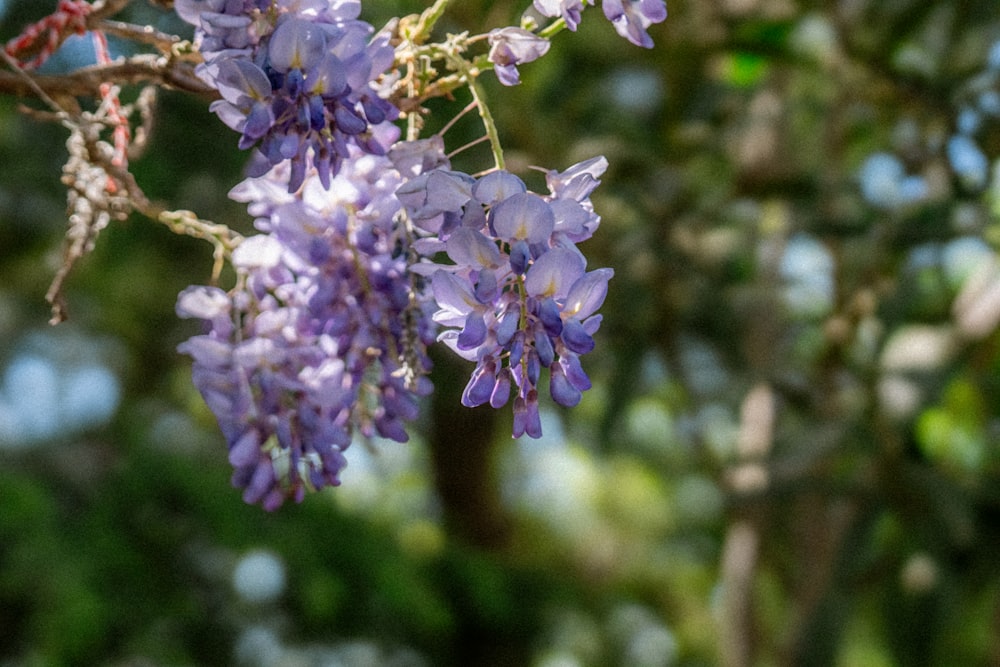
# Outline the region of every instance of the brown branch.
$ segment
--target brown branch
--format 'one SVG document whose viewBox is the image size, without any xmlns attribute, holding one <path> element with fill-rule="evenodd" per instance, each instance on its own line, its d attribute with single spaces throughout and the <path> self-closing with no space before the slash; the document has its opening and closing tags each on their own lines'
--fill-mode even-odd
<svg viewBox="0 0 1000 667">
<path fill-rule="evenodd" d="M 105 156 L 95 156 L 95 162 L 122 186 L 127 194 L 131 209 L 170 228 L 176 234 L 181 234 L 210 242 L 214 247 L 215 265 L 213 269 L 213 282 L 217 279 L 224 261 L 243 240 L 243 236 L 232 230 L 226 225 L 201 219 L 193 211 L 183 210 L 170 210 L 161 204 L 149 199 L 130 171 L 112 162 Z"/>
<path fill-rule="evenodd" d="M 73 129 L 67 143 L 70 158 L 65 167 L 63 181 L 69 188 L 70 225 L 65 239 L 63 262 L 45 295 L 52 307 L 51 324 L 57 324 L 68 318 L 63 289 L 69 275 L 79 260 L 92 250 L 100 232 L 113 221 L 122 221 L 133 211 L 167 226 L 171 231 L 208 241 L 214 246 L 212 283 L 217 282 L 226 258 L 242 240 L 242 236 L 223 225 L 200 219 L 194 212 L 184 210 L 172 211 L 149 199 L 127 168 L 115 162 L 113 148 L 99 138 L 100 124 L 99 119 L 82 117 L 68 118 L 64 122 Z"/>
<path fill-rule="evenodd" d="M 72 130 L 66 144 L 69 157 L 63 168 L 63 183 L 68 187 L 67 196 L 69 223 L 64 244 L 63 261 L 45 296 L 52 307 L 51 324 L 57 324 L 68 318 L 62 287 L 79 260 L 92 250 L 100 233 L 113 220 L 125 220 L 131 209 L 131 202 L 123 195 L 121 185 L 111 179 L 107 170 L 98 163 L 102 161 L 113 162 L 114 147 L 100 140 L 102 121 L 91 114 L 82 114 L 75 119 L 64 113 L 59 115 Z"/>
<path fill-rule="evenodd" d="M 21 68 L 15 60 L 4 50 L 0 48 L 0 59 L 2 59 L 15 71 L 10 75 L 12 79 L 22 85 L 28 93 L 23 93 L 19 96 L 25 96 L 29 94 L 37 97 L 43 101 L 52 111 L 60 121 L 65 120 L 66 116 L 65 112 L 59 105 L 49 94 L 38 85 L 34 78 Z M 8 74 L 5 72 L 0 72 L 0 74 Z"/>
<path fill-rule="evenodd" d="M 115 20 L 105 20 L 96 25 L 99 30 L 128 40 L 153 46 L 163 53 L 170 53 L 175 46 L 183 42 L 182 37 L 159 31 L 148 25 L 137 25 Z"/>
<path fill-rule="evenodd" d="M 21 75 L 15 72 L 0 71 L 0 92 L 22 97 L 38 97 L 38 89 L 49 95 L 66 95 L 75 97 L 98 96 L 101 84 L 112 81 L 118 84 L 152 83 L 217 99 L 218 93 L 198 78 L 190 64 L 155 54 L 141 54 L 122 61 L 117 61 L 108 65 L 97 65 L 83 68 L 61 75 L 31 75 L 34 87 Z"/>
</svg>

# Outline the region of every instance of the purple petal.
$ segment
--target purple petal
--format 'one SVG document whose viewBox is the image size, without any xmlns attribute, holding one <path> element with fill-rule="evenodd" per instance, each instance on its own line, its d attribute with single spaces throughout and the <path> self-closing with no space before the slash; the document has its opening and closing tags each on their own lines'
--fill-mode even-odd
<svg viewBox="0 0 1000 667">
<path fill-rule="evenodd" d="M 456 343 L 459 348 L 465 350 L 469 350 L 479 347 L 485 340 L 488 332 L 483 316 L 475 312 L 470 312 L 466 320 L 465 326 L 460 333 Z"/>
<path fill-rule="evenodd" d="M 312 0 L 317 9 L 321 9 L 326 18 L 333 22 L 345 22 L 358 18 L 361 12 L 361 0 Z"/>
<path fill-rule="evenodd" d="M 501 316 L 496 331 L 497 342 L 502 346 L 506 346 L 510 341 L 517 330 L 519 322 L 519 311 L 516 307 L 509 310 Z"/>
<path fill-rule="evenodd" d="M 306 80 L 306 86 L 311 93 L 322 96 L 333 97 L 341 94 L 346 90 L 347 84 L 342 64 L 338 58 L 331 54 L 327 54 L 314 69 L 309 70 Z"/>
<path fill-rule="evenodd" d="M 508 260 L 512 271 L 516 274 L 524 274 L 528 269 L 528 265 L 531 258 L 531 252 L 528 243 L 523 240 L 516 240 L 511 246 L 509 258 Z"/>
<path fill-rule="evenodd" d="M 231 302 L 229 296 L 221 288 L 209 286 L 191 286 L 182 291 L 178 297 L 176 308 L 177 315 L 182 318 L 196 318 L 208 320 L 223 316 L 228 317 L 230 310 Z"/>
<path fill-rule="evenodd" d="M 549 40 L 527 30 L 517 27 L 506 27 L 499 29 L 495 29 L 488 33 L 488 41 L 491 47 L 489 59 L 493 63 L 502 65 L 531 62 L 546 54 L 550 46 Z"/>
<path fill-rule="evenodd" d="M 512 86 L 519 85 L 521 81 L 520 80 L 519 71 L 515 65 L 495 65 L 494 71 L 500 83 L 506 86 Z"/>
<path fill-rule="evenodd" d="M 495 71 L 502 84 L 509 86 L 520 84 L 519 74 L 516 65 L 533 61 L 539 58 L 548 51 L 550 44 L 548 40 L 522 28 L 508 27 L 491 31 L 488 35 L 490 47 L 488 58 L 495 66 Z"/>
<path fill-rule="evenodd" d="M 247 484 L 243 496 L 244 503 L 255 504 L 259 501 L 264 498 L 265 494 L 273 487 L 276 481 L 273 468 L 269 462 L 258 464 Z"/>
<path fill-rule="evenodd" d="M 498 294 L 498 285 L 496 275 L 492 269 L 486 268 L 482 268 L 477 274 L 475 285 L 474 295 L 479 302 L 485 304 L 493 302 L 496 298 Z"/>
<path fill-rule="evenodd" d="M 499 237 L 507 241 L 524 240 L 531 244 L 542 243 L 548 240 L 553 230 L 555 221 L 554 215 L 548 203 L 535 193 L 526 192 L 516 194 L 498 203 L 492 210 L 491 221 L 494 229 Z"/>
<path fill-rule="evenodd" d="M 522 331 L 518 331 L 512 338 L 509 350 L 509 362 L 513 368 L 513 366 L 518 366 L 522 359 L 524 351 L 524 334 Z"/>
<path fill-rule="evenodd" d="M 311 129 L 318 132 L 322 130 L 326 125 L 325 105 L 322 97 L 318 95 L 312 95 L 308 101 L 308 107 L 309 125 Z M 328 185 L 325 187 L 328 189 Z"/>
<path fill-rule="evenodd" d="M 427 204 L 439 212 L 456 212 L 470 200 L 472 195 L 472 183 L 464 174 L 438 169 L 428 173 L 427 184 Z"/>
<path fill-rule="evenodd" d="M 352 110 L 338 104 L 334 112 L 334 117 L 336 124 L 338 130 L 348 135 L 357 135 L 363 133 L 368 127 L 367 121 Z"/>
<path fill-rule="evenodd" d="M 543 331 L 536 331 L 534 337 L 534 345 L 540 364 L 544 367 L 549 367 L 553 363 L 555 354 L 552 342 L 548 334 Z"/>
<path fill-rule="evenodd" d="M 583 369 L 578 356 L 571 353 L 563 353 L 560 357 L 559 364 L 562 368 L 567 378 L 572 385 L 582 392 L 588 390 L 592 387 L 592 383 L 586 373 Z"/>
<path fill-rule="evenodd" d="M 473 194 L 476 199 L 484 204 L 491 205 L 517 194 L 526 192 L 527 188 L 520 178 L 506 171 L 494 171 L 480 178 L 476 183 L 473 189 Z"/>
<path fill-rule="evenodd" d="M 271 36 L 268 46 L 268 55 L 271 66 L 279 72 L 287 72 L 293 69 L 308 70 L 321 61 L 326 53 L 326 39 L 324 31 L 317 22 L 292 17 L 281 22 Z"/>
<path fill-rule="evenodd" d="M 598 331 L 603 319 L 603 315 L 597 314 L 586 319 L 582 322 L 585 331 L 592 336 Z"/>
<path fill-rule="evenodd" d="M 255 464 L 260 459 L 260 440 L 259 435 L 255 429 L 249 428 L 230 448 L 228 457 L 230 463 L 237 468 L 248 467 Z"/>
<path fill-rule="evenodd" d="M 472 197 L 472 180 L 463 174 L 442 169 L 434 169 L 405 183 L 396 190 L 396 196 L 415 219 L 424 219 L 439 215 L 442 213 L 459 211 Z"/>
<path fill-rule="evenodd" d="M 266 134 L 274 124 L 275 120 L 270 104 L 262 102 L 255 102 L 251 107 L 245 123 L 242 127 L 242 132 L 245 139 L 249 141 L 251 145 Z"/>
<path fill-rule="evenodd" d="M 513 411 L 514 416 L 513 423 L 513 437 L 517 438 L 525 434 L 533 438 L 539 438 L 542 434 L 541 422 L 538 409 L 537 392 L 533 389 L 529 391 L 526 399 L 519 396 L 515 400 Z"/>
<path fill-rule="evenodd" d="M 532 387 L 537 385 L 540 375 L 541 369 L 540 356 L 537 350 L 532 350 L 527 357 L 527 362 L 525 366 L 526 371 L 525 378 L 527 385 Z"/>
<path fill-rule="evenodd" d="M 582 320 L 596 311 L 602 304 L 607 294 L 608 282 L 613 275 L 613 270 L 609 268 L 603 268 L 587 273 L 573 284 L 568 293 L 563 310 L 563 317 L 575 317 Z"/>
<path fill-rule="evenodd" d="M 272 86 L 266 74 L 258 67 L 247 60 L 238 58 L 226 59 L 219 63 L 216 84 L 220 94 L 225 100 L 237 106 L 248 106 L 247 98 L 259 101 L 272 97 Z"/>
<path fill-rule="evenodd" d="M 538 312 L 538 316 L 544 327 L 546 332 L 551 336 L 558 337 L 562 331 L 563 325 L 558 304 L 551 298 L 545 298 L 539 305 Z"/>
<path fill-rule="evenodd" d="M 483 404 L 489 401 L 495 387 L 496 382 L 494 374 L 495 372 L 495 367 L 493 363 L 488 363 L 481 366 L 474 371 L 463 393 L 461 403 L 467 407 L 475 407 Z"/>
<path fill-rule="evenodd" d="M 603 0 L 602 6 L 606 17 L 612 22 L 615 29 L 620 35 L 638 46 L 646 48 L 652 48 L 653 42 L 646 30 L 651 24 L 661 22 L 666 19 L 667 12 L 664 0 Z"/>
<path fill-rule="evenodd" d="M 490 406 L 496 409 L 503 407 L 508 402 L 511 388 L 510 372 L 508 368 L 503 368 L 497 375 L 494 389 L 490 396 Z"/>
<path fill-rule="evenodd" d="M 389 418 L 384 416 L 375 419 L 375 424 L 376 430 L 380 436 L 398 442 L 403 443 L 409 441 L 409 436 L 405 429 L 403 424 L 399 419 Z"/>
<path fill-rule="evenodd" d="M 443 140 L 439 135 L 433 135 L 429 138 L 413 141 L 403 141 L 395 143 L 389 152 L 389 157 L 396 169 L 406 177 L 411 178 L 448 164 L 445 156 Z"/>
<path fill-rule="evenodd" d="M 500 262 L 500 252 L 495 243 L 479 232 L 465 227 L 460 227 L 454 231 L 448 239 L 446 246 L 448 256 L 457 264 L 461 266 L 471 266 L 477 268 L 489 267 L 493 268 L 498 266 Z"/>
<path fill-rule="evenodd" d="M 208 0 L 175 0 L 174 7 L 178 15 L 185 21 L 196 26 L 201 23 L 201 14 L 206 11 L 211 11 L 208 6 Z"/>
<path fill-rule="evenodd" d="M 305 85 L 305 76 L 302 70 L 297 68 L 292 68 L 285 77 L 283 87 L 288 96 L 292 98 L 298 98 L 301 94 Z"/>
<path fill-rule="evenodd" d="M 570 287 L 575 285 L 584 274 L 585 267 L 584 260 L 575 252 L 562 248 L 554 248 L 541 255 L 532 265 L 526 274 L 525 287 L 529 295 L 541 298 L 554 298 L 561 299 L 567 296 Z"/>
<path fill-rule="evenodd" d="M 216 100 L 209 105 L 209 110 L 217 115 L 222 122 L 228 127 L 239 132 L 242 132 L 246 122 L 246 112 L 235 105 L 224 100 Z M 249 108 L 249 104 L 245 106 Z"/>
<path fill-rule="evenodd" d="M 555 402 L 565 407 L 572 407 L 578 404 L 582 397 L 582 392 L 574 386 L 567 378 L 561 365 L 557 364 L 552 366 L 550 381 L 550 394 Z"/>
<path fill-rule="evenodd" d="M 206 335 L 200 335 L 193 337 L 177 346 L 178 351 L 191 356 L 197 365 L 211 369 L 223 369 L 229 366 L 232 360 L 233 350 L 228 342 L 221 341 Z"/>
<path fill-rule="evenodd" d="M 585 226 L 591 219 L 592 213 L 583 207 L 578 201 L 571 199 L 556 199 L 550 203 L 555 217 L 554 232 L 562 232 L 572 236 L 582 234 L 585 230 Z"/>
<path fill-rule="evenodd" d="M 598 156 L 573 165 L 561 173 L 554 170 L 547 172 L 546 179 L 551 192 L 559 198 L 567 198 L 582 201 L 587 198 L 596 186 L 600 184 L 599 178 L 607 170 L 608 162 L 604 156 Z"/>
<path fill-rule="evenodd" d="M 565 322 L 561 335 L 562 341 L 570 350 L 579 354 L 586 354 L 593 350 L 595 346 L 594 340 L 577 319 L 571 318 Z"/>
<path fill-rule="evenodd" d="M 461 281 L 452 274 L 439 269 L 432 277 L 432 290 L 435 300 L 443 311 L 450 315 L 459 315 L 463 322 L 468 314 L 480 306 L 469 286 Z M 440 323 L 449 324 L 439 319 L 435 318 Z"/>
<path fill-rule="evenodd" d="M 569 30 L 574 31 L 576 30 L 581 19 L 582 13 L 586 4 L 593 4 L 593 0 L 534 0 L 534 6 L 542 15 L 552 17 L 562 16 Z"/>
</svg>

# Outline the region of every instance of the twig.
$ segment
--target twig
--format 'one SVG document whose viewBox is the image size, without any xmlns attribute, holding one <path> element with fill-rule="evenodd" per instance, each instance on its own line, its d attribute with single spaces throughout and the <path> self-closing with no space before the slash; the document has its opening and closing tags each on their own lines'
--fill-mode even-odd
<svg viewBox="0 0 1000 667">
<path fill-rule="evenodd" d="M 148 198 L 135 179 L 132 173 L 101 156 L 99 163 L 111 177 L 123 185 L 128 196 L 132 209 L 148 218 L 166 225 L 175 233 L 181 234 L 208 241 L 214 246 L 213 282 L 217 280 L 221 272 L 224 261 L 243 240 L 243 236 L 232 230 L 226 225 L 200 219 L 194 212 L 186 210 L 169 210 Z"/>
<path fill-rule="evenodd" d="M 158 31 L 150 25 L 143 26 L 114 20 L 105 20 L 96 25 L 99 30 L 128 40 L 153 46 L 163 53 L 170 53 L 174 46 L 184 41 L 178 36 Z"/>
<path fill-rule="evenodd" d="M 98 65 L 82 68 L 63 75 L 30 75 L 27 79 L 16 72 L 0 71 L 0 92 L 23 97 L 62 94 L 75 97 L 99 95 L 101 83 L 114 80 L 117 84 L 153 83 L 215 99 L 219 96 L 217 92 L 198 78 L 190 64 L 155 54 L 141 54 L 105 65 Z"/>
<path fill-rule="evenodd" d="M 55 101 L 38 83 L 35 78 L 25 72 L 16 61 L 4 50 L 0 48 L 0 57 L 15 71 L 12 75 L 5 72 L 0 72 L 0 75 L 7 75 L 14 79 L 28 91 L 40 99 L 62 120 L 66 121 L 66 112 Z"/>
</svg>

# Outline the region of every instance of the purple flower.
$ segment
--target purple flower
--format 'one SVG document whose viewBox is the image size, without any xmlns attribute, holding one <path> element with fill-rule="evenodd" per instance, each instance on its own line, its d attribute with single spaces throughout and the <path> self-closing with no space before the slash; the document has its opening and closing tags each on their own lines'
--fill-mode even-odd
<svg viewBox="0 0 1000 667">
<path fill-rule="evenodd" d="M 178 297 L 177 314 L 202 321 L 204 330 L 179 346 L 193 361 L 192 377 L 227 441 L 234 482 L 246 501 L 274 510 L 289 498 L 300 502 L 307 491 L 338 485 L 348 447 L 356 436 L 407 440 L 407 424 L 418 416 L 420 399 L 430 391 L 428 345 L 439 340 L 474 365 L 460 400 L 466 406 L 512 407 L 514 436 L 541 437 L 539 397 L 546 383 L 553 402 L 575 406 L 591 385 L 580 358 L 594 349 L 612 269 L 590 270 L 577 244 L 591 237 L 601 223 L 590 198 L 608 164 L 602 156 L 546 175 L 548 193 L 533 193 L 517 175 L 499 169 L 478 178 L 450 169 L 441 137 L 399 143 L 398 111 L 386 98 L 396 78 L 392 28 L 375 35 L 372 26 L 359 20 L 360 0 L 175 0 L 179 15 L 196 26 L 195 42 L 205 59 L 196 72 L 221 94 L 210 109 L 240 135 L 239 147 L 252 150 L 248 178 L 230 191 L 230 198 L 247 204 L 259 234 L 245 239 L 231 253 L 236 285 L 228 292 L 217 287 L 191 286 Z M 522 28 L 508 27 L 489 32 L 489 59 L 503 85 L 519 84 L 518 66 L 544 56 L 550 41 Z M 604 0 L 604 12 L 621 35 L 648 47 L 647 27 L 666 18 L 663 0 Z M 575 30 L 590 0 L 534 0 L 536 9 Z"/>
<path fill-rule="evenodd" d="M 402 206 L 394 194 L 404 180 L 387 157 L 374 156 L 350 146 L 339 173 L 325 189 L 316 170 L 305 173 L 302 188 L 290 194 L 285 186 L 292 165 L 283 162 L 261 177 L 248 179 L 230 193 L 233 199 L 247 202 L 261 234 L 247 238 L 233 252 L 232 261 L 240 280 L 230 294 L 214 287 L 190 287 L 178 297 L 178 314 L 206 321 L 207 333 L 191 338 L 179 348 L 193 357 L 193 378 L 228 442 L 234 485 L 243 490 L 245 501 L 274 509 L 290 498 L 300 502 L 306 492 L 338 484 L 353 433 L 406 441 L 405 424 L 418 416 L 418 399 L 429 392 L 427 347 L 435 337 L 427 293 L 419 277 L 407 270 L 411 234 L 395 222 Z M 433 143 L 421 148 L 433 152 Z M 426 162 L 444 161 L 428 156 Z"/>
<path fill-rule="evenodd" d="M 586 5 L 592 5 L 594 0 L 534 0 L 533 4 L 537 11 L 547 17 L 562 17 L 570 31 L 576 31 L 581 19 L 582 13 Z"/>
<path fill-rule="evenodd" d="M 259 160 L 270 167 L 290 160 L 288 188 L 291 193 L 300 188 L 310 165 L 316 169 L 324 188 L 338 172 L 351 145 L 380 156 L 389 147 L 379 140 L 378 126 L 399 116 L 396 108 L 378 94 L 376 80 L 393 64 L 394 52 L 385 33 L 370 39 L 372 26 L 356 19 L 361 7 L 358 1 L 331 2 L 318 0 L 180 0 L 176 5 L 181 17 L 197 25 L 196 41 L 206 61 L 196 70 L 201 78 L 219 89 L 222 98 L 210 107 L 225 123 L 241 133 L 240 148 L 258 147 Z"/>
<path fill-rule="evenodd" d="M 664 0 L 602 0 L 602 7 L 605 15 L 612 23 L 619 34 L 638 46 L 652 49 L 653 43 L 646 30 L 650 25 L 664 21 L 668 15 Z"/>
<path fill-rule="evenodd" d="M 654 44 L 646 31 L 650 25 L 664 21 L 667 15 L 665 0 L 602 0 L 602 7 L 605 15 L 619 34 L 638 46 L 651 48 Z M 534 0 L 534 6 L 540 14 L 550 17 L 561 17 L 571 31 L 575 31 L 581 19 L 582 12 L 588 5 L 593 5 L 593 0 Z"/>
<path fill-rule="evenodd" d="M 602 157 L 548 175 L 550 196 L 529 192 L 521 180 L 509 172 L 497 171 L 475 180 L 464 174 L 442 170 L 426 174 L 403 185 L 397 193 L 411 218 L 437 220 L 438 244 L 431 245 L 429 255 L 444 251 L 451 264 L 418 264 L 412 269 L 431 276 L 432 295 L 438 307 L 432 319 L 445 328 L 438 338 L 462 357 L 476 364 L 462 396 L 462 403 L 470 407 L 486 403 L 499 408 L 507 403 L 513 390 L 514 436 L 541 436 L 541 424 L 538 412 L 538 384 L 544 371 L 548 371 L 551 398 L 563 406 L 574 406 L 591 384 L 579 363 L 579 356 L 594 349 L 593 336 L 602 321 L 595 313 L 605 298 L 612 269 L 586 270 L 586 261 L 573 240 L 590 236 L 599 222 L 588 199 L 607 163 Z"/>
<path fill-rule="evenodd" d="M 498 238 L 513 244 L 521 241 L 537 244 L 544 242 L 549 238 L 554 228 L 555 218 L 550 206 L 540 195 L 524 191 L 511 196 L 495 204 L 492 210 L 491 222 Z"/>
<path fill-rule="evenodd" d="M 408 211 L 416 224 L 429 231 L 437 232 L 443 222 L 442 217 L 444 213 L 459 210 L 473 197 L 472 188 L 474 180 L 468 175 L 443 169 L 435 169 L 413 179 L 397 190 L 396 195 L 399 200 Z"/>
<path fill-rule="evenodd" d="M 548 40 L 522 28 L 512 27 L 492 30 L 488 35 L 488 40 L 490 47 L 488 58 L 495 66 L 495 71 L 501 83 L 508 86 L 520 84 L 519 74 L 516 65 L 533 61 L 541 57 L 548 51 L 550 44 Z"/>
<path fill-rule="evenodd" d="M 585 273 L 585 259 L 578 253 L 565 248 L 556 247 L 549 250 L 536 259 L 526 273 L 524 285 L 527 292 L 530 296 L 543 300 L 557 299 L 565 300 L 571 286 Z"/>
<path fill-rule="evenodd" d="M 318 64 L 327 54 L 326 34 L 321 24 L 296 17 L 292 17 L 280 22 L 270 37 L 267 51 L 269 64 L 275 71 L 287 74 L 293 70 L 308 71 Z"/>
<path fill-rule="evenodd" d="M 601 155 L 573 166 L 561 173 L 554 170 L 547 172 L 546 179 L 552 198 L 552 207 L 555 217 L 555 225 L 554 232 L 559 239 L 565 239 L 573 243 L 579 243 L 591 237 L 600 223 L 600 217 L 595 213 L 589 196 L 600 182 L 599 178 L 607 168 L 609 162 Z"/>
</svg>

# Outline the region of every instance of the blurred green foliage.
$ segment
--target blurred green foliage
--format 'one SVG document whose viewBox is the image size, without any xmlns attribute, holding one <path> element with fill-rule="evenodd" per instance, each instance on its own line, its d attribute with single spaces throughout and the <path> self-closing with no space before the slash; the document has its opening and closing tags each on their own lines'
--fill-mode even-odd
<svg viewBox="0 0 1000 667">
<path fill-rule="evenodd" d="M 57 266 L 64 221 L 62 128 L 25 117 L 8 95 L 0 103 L 0 363 L 6 369 L 41 340 L 55 349 L 76 337 L 100 342 L 97 354 L 123 385 L 116 416 L 104 426 L 0 447 L 0 665 L 154 664 L 707 665 L 939 665 L 1000 663 L 1000 374 L 994 290 L 1000 183 L 970 189 L 954 172 L 944 150 L 1000 32 L 995 2 L 837 2 L 715 1 L 669 3 L 670 18 L 652 31 L 657 48 L 645 52 L 622 41 L 593 7 L 576 34 L 561 33 L 548 56 L 522 68 L 523 85 L 508 89 L 483 76 L 512 168 L 560 168 L 605 153 L 612 167 L 593 198 L 604 222 L 586 249 L 592 265 L 616 267 L 597 351 L 585 360 L 596 386 L 572 412 L 547 408 L 544 440 L 511 443 L 507 421 L 459 407 L 462 368 L 441 355 L 436 379 L 441 396 L 409 445 L 356 443 L 342 487 L 271 515 L 244 505 L 230 486 L 223 440 L 188 378 L 189 362 L 173 351 L 195 328 L 173 316 L 176 293 L 209 277 L 212 248 L 137 217 L 107 229 L 67 284 L 71 322 L 46 332 L 45 289 Z M 148 195 L 248 233 L 251 220 L 225 194 L 239 179 L 244 156 L 203 100 L 163 91 L 151 144 L 132 170 Z M 864 199 L 858 170 L 875 152 L 891 152 L 928 186 L 924 197 L 906 206 L 882 207 Z M 283 563 L 288 585 L 275 600 L 255 603 L 238 597 L 232 581 L 235 564 L 253 549 L 268 549 Z M 441 30 L 475 32 L 516 21 L 527 2 L 463 0 L 453 6 Z M 0 39 L 47 12 L 43 2 L 7 1 Z M 124 17 L 181 32 L 180 21 L 138 0 Z M 986 113 L 976 139 L 990 159 L 1000 153 L 1000 121 Z M 375 23 L 427 3 L 366 1 L 365 16 Z M 461 90 L 454 100 L 431 100 L 433 130 L 469 101 Z M 446 135 L 451 149 L 481 136 L 473 113 Z M 457 166 L 476 172 L 490 163 L 485 145 L 456 156 Z"/>
</svg>

